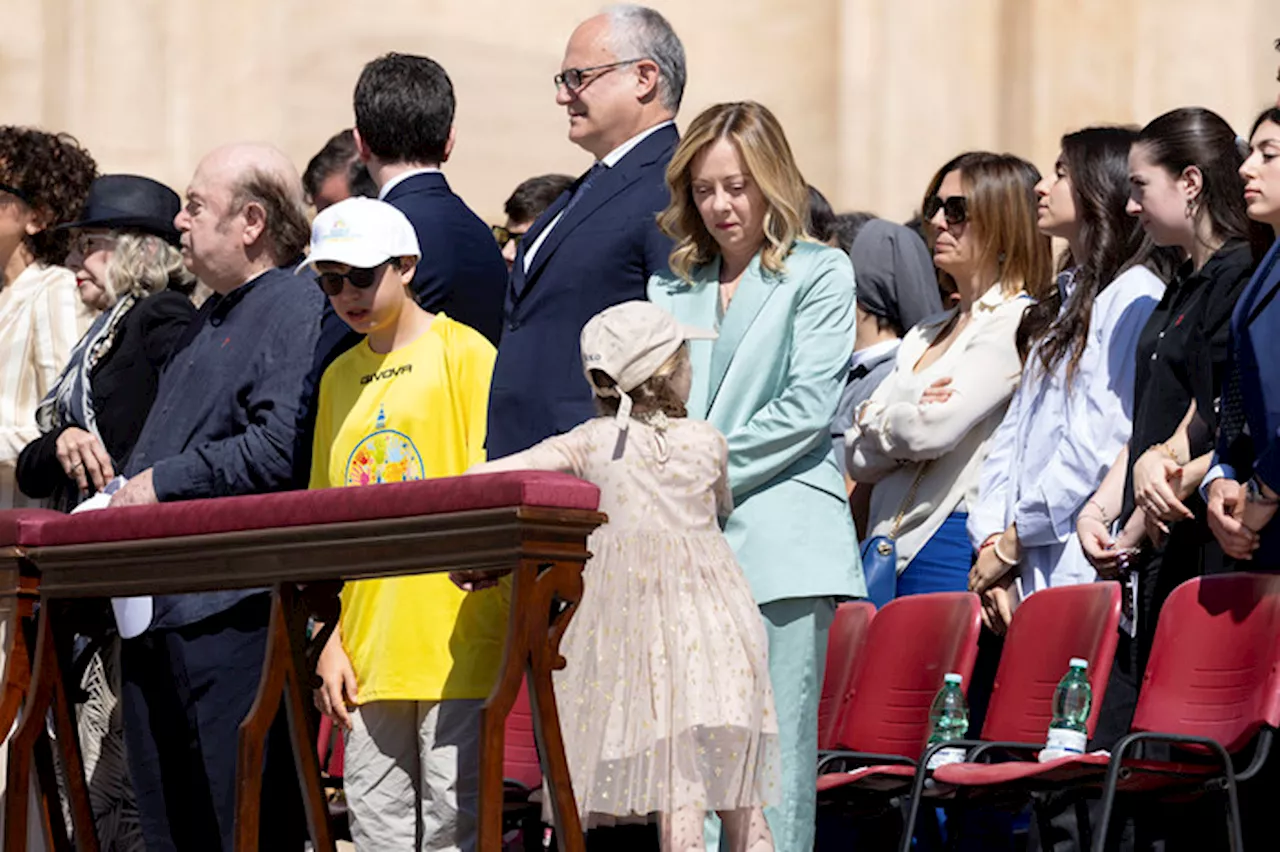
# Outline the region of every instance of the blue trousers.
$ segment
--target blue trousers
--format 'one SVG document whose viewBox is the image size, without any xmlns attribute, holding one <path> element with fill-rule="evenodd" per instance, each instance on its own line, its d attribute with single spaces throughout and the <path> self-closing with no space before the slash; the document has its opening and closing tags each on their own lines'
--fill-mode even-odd
<svg viewBox="0 0 1280 852">
<path fill-rule="evenodd" d="M 937 592 L 968 591 L 968 578 L 973 559 L 973 553 L 966 528 L 967 512 L 953 512 L 926 544 L 912 559 L 897 579 L 897 596 L 902 596 Z"/>
</svg>

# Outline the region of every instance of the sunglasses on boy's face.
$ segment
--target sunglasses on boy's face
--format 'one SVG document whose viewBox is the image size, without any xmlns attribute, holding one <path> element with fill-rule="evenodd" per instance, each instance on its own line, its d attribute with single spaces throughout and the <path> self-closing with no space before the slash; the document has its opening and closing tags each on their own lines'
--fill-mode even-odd
<svg viewBox="0 0 1280 852">
<path fill-rule="evenodd" d="M 343 290 L 345 283 L 350 283 L 355 289 L 364 290 L 374 285 L 378 280 L 380 270 L 385 266 L 387 262 L 372 268 L 351 267 L 345 272 L 319 272 L 317 276 L 317 283 L 326 295 L 332 297 L 338 296 Z"/>
<path fill-rule="evenodd" d="M 500 249 L 504 248 L 508 243 L 514 241 L 518 247 L 520 241 L 525 235 L 525 231 L 517 232 L 513 231 L 503 226 L 495 225 L 491 225 L 491 231 Z"/>
<path fill-rule="evenodd" d="M 967 200 L 965 196 L 951 196 L 945 199 L 935 195 L 924 204 L 923 219 L 930 222 L 937 214 L 941 210 L 948 225 L 957 225 L 967 221 Z"/>
</svg>

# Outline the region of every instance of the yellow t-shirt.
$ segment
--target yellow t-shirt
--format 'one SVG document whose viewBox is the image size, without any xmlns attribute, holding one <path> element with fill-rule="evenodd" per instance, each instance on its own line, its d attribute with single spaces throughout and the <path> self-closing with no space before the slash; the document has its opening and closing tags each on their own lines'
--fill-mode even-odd
<svg viewBox="0 0 1280 852">
<path fill-rule="evenodd" d="M 496 354 L 493 346 L 475 330 L 438 313 L 428 330 L 413 342 L 384 356 L 373 352 L 365 341 L 337 358 L 325 371 L 320 384 L 310 488 L 338 487 L 459 475 L 483 459 L 489 387 Z M 487 698 L 500 666 L 506 632 L 509 585 L 469 594 L 458 589 L 444 573 L 348 582 L 342 593 L 341 637 L 357 677 L 359 701 Z"/>
</svg>

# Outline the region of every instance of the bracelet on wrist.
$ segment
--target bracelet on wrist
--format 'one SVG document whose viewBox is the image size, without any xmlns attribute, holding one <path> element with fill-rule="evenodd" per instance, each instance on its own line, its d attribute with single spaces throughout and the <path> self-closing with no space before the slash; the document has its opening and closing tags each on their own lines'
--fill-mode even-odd
<svg viewBox="0 0 1280 852">
<path fill-rule="evenodd" d="M 1184 463 L 1179 458 L 1175 450 L 1166 442 L 1161 442 L 1152 445 L 1151 450 L 1155 450 L 1164 455 L 1171 460 L 1177 465 L 1182 466 Z"/>
<path fill-rule="evenodd" d="M 999 562 L 1011 568 L 1016 567 L 1020 563 L 1016 560 L 1013 560 L 1003 553 L 1001 549 L 999 540 L 997 539 L 993 546 L 994 554 Z"/>
<path fill-rule="evenodd" d="M 985 540 L 982 543 L 979 548 L 979 553 L 989 548 L 994 547 L 1001 534 L 997 533 L 991 535 Z"/>
<path fill-rule="evenodd" d="M 1080 511 L 1080 517 L 1096 517 L 1086 512 L 1091 505 L 1097 510 L 1096 519 L 1105 525 L 1111 523 L 1106 510 L 1100 503 L 1093 499 L 1086 501 L 1085 507 Z"/>
</svg>

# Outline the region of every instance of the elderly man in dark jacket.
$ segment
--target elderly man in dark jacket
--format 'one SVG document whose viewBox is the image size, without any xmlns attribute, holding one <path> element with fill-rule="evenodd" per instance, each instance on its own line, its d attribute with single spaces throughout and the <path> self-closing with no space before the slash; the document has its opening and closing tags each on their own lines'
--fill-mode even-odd
<svg viewBox="0 0 1280 852">
<path fill-rule="evenodd" d="M 309 230 L 299 177 L 283 153 L 267 146 L 239 145 L 216 149 L 202 160 L 188 188 L 186 204 L 176 217 L 184 258 L 191 271 L 214 291 L 178 345 L 160 380 L 155 401 L 124 472 L 130 480 L 111 500 L 117 506 L 274 491 L 296 487 L 294 456 L 311 409 L 312 380 L 326 335 L 320 334 L 326 301 L 310 277 L 294 276 L 291 264 L 306 246 Z M 232 849 L 237 729 L 254 700 L 265 652 L 269 600 L 263 589 L 154 598 L 145 631 L 122 641 L 123 701 L 128 758 L 148 850 Z M 261 847 L 265 849 L 301 848 L 299 799 L 288 753 L 273 753 L 278 740 L 269 745 L 264 813 Z"/>
</svg>

